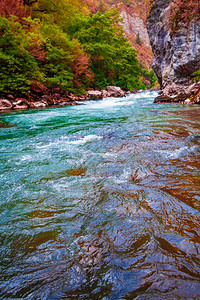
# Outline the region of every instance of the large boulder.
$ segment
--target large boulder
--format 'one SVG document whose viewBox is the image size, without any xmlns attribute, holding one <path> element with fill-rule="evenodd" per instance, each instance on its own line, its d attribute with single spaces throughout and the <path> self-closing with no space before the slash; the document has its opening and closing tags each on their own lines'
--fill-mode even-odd
<svg viewBox="0 0 200 300">
<path fill-rule="evenodd" d="M 106 90 L 102 90 L 101 93 L 102 91 L 102 98 L 105 98 L 110 97 L 110 93 Z"/>
<path fill-rule="evenodd" d="M 26 99 L 22 98 L 18 98 L 17 97 L 16 102 L 13 103 L 13 105 L 14 109 L 19 110 L 24 109 L 28 109 L 29 105 L 29 103 Z"/>
<path fill-rule="evenodd" d="M 33 103 L 34 108 L 44 108 L 48 105 L 47 104 L 41 101 L 38 101 Z"/>
<path fill-rule="evenodd" d="M 125 96 L 125 92 L 119 87 L 115 86 L 107 86 L 107 87 L 106 89 L 109 95 L 109 97 L 123 97 Z"/>
<path fill-rule="evenodd" d="M 7 110 L 8 110 L 12 108 L 12 105 L 10 101 L 6 99 L 0 99 L 0 110 L 4 110 L 2 111 Z"/>
<path fill-rule="evenodd" d="M 102 93 L 101 91 L 93 90 L 89 90 L 86 94 L 86 99 L 89 100 L 101 100 L 102 98 Z"/>
</svg>

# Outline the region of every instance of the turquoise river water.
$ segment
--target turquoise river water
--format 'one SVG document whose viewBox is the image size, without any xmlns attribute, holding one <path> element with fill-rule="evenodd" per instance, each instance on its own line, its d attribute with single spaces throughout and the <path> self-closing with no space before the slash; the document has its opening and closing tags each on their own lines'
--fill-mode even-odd
<svg viewBox="0 0 200 300">
<path fill-rule="evenodd" d="M 122 98 L 108 98 L 101 101 L 85 102 L 78 106 L 32 110 L 5 113 L 0 115 L 0 183 L 1 187 L 0 208 L 0 299 L 7 299 L 177 299 L 200 299 L 200 193 L 199 189 L 200 149 L 200 107 L 169 104 L 152 104 L 157 92 L 143 92 Z"/>
</svg>

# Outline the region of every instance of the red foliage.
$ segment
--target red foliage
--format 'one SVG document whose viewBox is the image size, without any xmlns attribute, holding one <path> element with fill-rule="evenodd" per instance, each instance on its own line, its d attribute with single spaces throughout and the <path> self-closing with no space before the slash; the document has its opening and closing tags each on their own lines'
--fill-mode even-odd
<svg viewBox="0 0 200 300">
<path fill-rule="evenodd" d="M 20 17 L 18 18 L 26 17 L 30 14 L 29 13 L 27 9 L 24 5 L 24 1 L 22 0 L 0 0 L 0 15 L 8 17 L 10 15 L 14 15 Z"/>
<path fill-rule="evenodd" d="M 31 90 L 37 93 L 41 94 L 45 94 L 47 91 L 47 89 L 43 83 L 35 81 L 34 80 L 31 84 Z"/>
<path fill-rule="evenodd" d="M 168 18 L 169 20 L 168 25 L 168 29 L 171 30 L 171 35 L 174 35 L 181 26 L 182 23 L 189 25 L 190 21 L 194 19 L 199 20 L 200 18 L 200 4 L 198 0 L 174 0 L 171 5 Z"/>
<path fill-rule="evenodd" d="M 200 2 L 197 0 L 176 0 L 175 2 L 174 0 L 174 5 L 172 13 L 172 15 L 178 19 L 183 22 L 189 22 L 192 18 L 199 19 L 200 17 Z M 174 16 L 174 12 L 175 10 L 175 14 Z"/>
<path fill-rule="evenodd" d="M 36 40 L 35 43 L 29 46 L 27 49 L 31 55 L 37 59 L 37 60 L 44 61 L 46 60 L 46 53 L 43 46 L 40 46 L 38 42 Z"/>
<path fill-rule="evenodd" d="M 80 49 L 80 46 L 77 42 L 73 55 L 74 53 L 75 58 L 73 62 L 70 66 L 72 68 L 74 76 L 73 80 L 75 84 L 79 85 L 81 81 L 84 81 L 89 85 L 92 79 L 93 79 L 93 75 L 91 72 L 89 64 L 90 64 L 89 62 L 90 58 L 88 54 L 87 55 L 81 47 Z"/>
</svg>

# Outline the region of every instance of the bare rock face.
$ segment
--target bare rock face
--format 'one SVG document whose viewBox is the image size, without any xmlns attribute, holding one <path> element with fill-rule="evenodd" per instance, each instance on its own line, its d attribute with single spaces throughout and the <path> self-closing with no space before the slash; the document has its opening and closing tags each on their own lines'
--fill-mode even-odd
<svg viewBox="0 0 200 300">
<path fill-rule="evenodd" d="M 123 20 L 121 23 L 122 26 L 124 30 L 127 34 L 135 34 L 135 37 L 138 33 L 142 41 L 146 46 L 150 48 L 150 45 L 149 38 L 147 30 L 146 25 L 142 19 L 142 18 L 139 17 L 138 14 L 134 13 L 132 14 L 127 11 L 128 10 L 122 10 L 120 16 L 121 16 Z"/>
<path fill-rule="evenodd" d="M 168 96 L 171 101 L 178 100 L 178 95 L 181 95 L 180 101 L 188 99 L 187 92 L 191 93 L 190 86 L 192 83 L 193 73 L 200 69 L 200 22 L 196 19 L 192 19 L 187 22 L 180 21 L 176 29 L 172 28 L 171 12 L 173 12 L 174 0 L 155 0 L 151 8 L 147 21 L 147 27 L 151 45 L 154 55 L 153 68 L 163 91 L 165 102 Z"/>
</svg>

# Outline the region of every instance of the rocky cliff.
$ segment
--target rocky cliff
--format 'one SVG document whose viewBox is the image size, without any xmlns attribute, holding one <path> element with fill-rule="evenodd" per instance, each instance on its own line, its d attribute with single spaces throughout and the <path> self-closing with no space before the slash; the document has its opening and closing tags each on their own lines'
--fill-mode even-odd
<svg viewBox="0 0 200 300">
<path fill-rule="evenodd" d="M 164 101 L 183 101 L 200 102 L 200 82 L 196 83 L 194 82 L 199 80 L 194 78 L 194 73 L 200 69 L 200 19 L 199 4 L 197 0 L 191 0 L 187 1 L 183 0 L 154 0 L 147 19 L 147 27 L 151 45 L 154 54 L 153 67 L 163 92 L 156 100 L 157 102 Z"/>
<path fill-rule="evenodd" d="M 146 25 L 146 17 L 149 6 L 150 0 L 126 0 L 120 1 L 116 0 L 112 0 L 112 4 L 119 10 L 122 20 L 121 24 L 123 28 L 126 35 L 133 44 L 137 52 L 137 56 L 143 67 L 150 69 L 153 61 L 153 57 Z"/>
<path fill-rule="evenodd" d="M 151 69 L 152 61 L 153 61 L 153 57 L 151 49 L 150 42 L 147 30 L 145 18 L 145 10 L 142 17 L 141 14 L 135 6 L 128 6 L 128 7 L 121 3 L 118 7 L 122 20 L 121 24 L 126 35 L 133 44 L 135 49 L 136 49 L 138 58 L 141 63 L 142 66 Z"/>
</svg>

